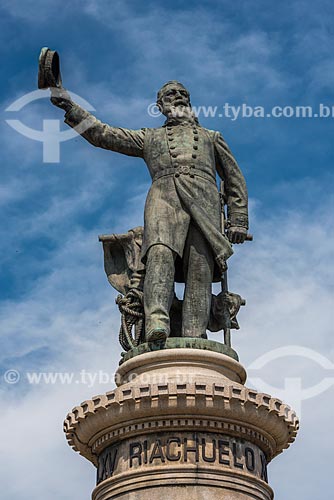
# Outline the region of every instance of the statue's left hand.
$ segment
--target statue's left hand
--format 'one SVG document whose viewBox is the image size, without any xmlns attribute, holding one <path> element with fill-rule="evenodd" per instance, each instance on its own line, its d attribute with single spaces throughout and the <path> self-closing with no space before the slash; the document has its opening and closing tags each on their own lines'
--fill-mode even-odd
<svg viewBox="0 0 334 500">
<path fill-rule="evenodd" d="M 227 231 L 227 235 L 230 242 L 236 244 L 243 243 L 245 240 L 247 236 L 247 229 L 243 227 L 233 226 L 231 226 Z"/>
</svg>

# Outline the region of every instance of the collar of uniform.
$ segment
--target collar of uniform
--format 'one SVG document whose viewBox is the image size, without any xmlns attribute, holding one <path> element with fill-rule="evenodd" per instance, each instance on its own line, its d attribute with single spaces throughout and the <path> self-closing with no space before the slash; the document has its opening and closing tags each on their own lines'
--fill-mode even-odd
<svg viewBox="0 0 334 500">
<path fill-rule="evenodd" d="M 163 123 L 163 127 L 170 126 L 199 126 L 199 123 L 197 117 L 194 116 L 191 120 L 183 120 L 181 121 L 179 120 L 175 117 L 171 117 L 167 118 L 164 124 Z"/>
</svg>

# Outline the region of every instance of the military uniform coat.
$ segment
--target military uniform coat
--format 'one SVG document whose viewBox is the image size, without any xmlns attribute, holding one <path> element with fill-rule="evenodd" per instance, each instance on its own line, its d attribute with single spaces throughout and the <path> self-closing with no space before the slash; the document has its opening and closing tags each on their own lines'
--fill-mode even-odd
<svg viewBox="0 0 334 500">
<path fill-rule="evenodd" d="M 195 224 L 209 243 L 216 261 L 220 266 L 232 253 L 231 245 L 221 229 L 221 204 L 216 182 L 216 171 L 224 182 L 228 220 L 231 225 L 248 228 L 247 207 L 248 203 L 246 185 L 243 175 L 225 141 L 219 132 L 206 129 L 195 123 L 180 124 L 169 121 L 164 127 L 135 130 L 113 127 L 102 123 L 89 113 L 75 104 L 65 115 L 65 122 L 72 127 L 76 127 L 80 134 L 93 145 L 127 155 L 143 158 L 147 165 L 152 179 L 152 185 L 147 196 L 144 217 L 144 231 L 142 251 L 142 259 L 144 263 L 150 246 L 160 243 L 169 246 L 181 259 L 190 223 Z"/>
</svg>

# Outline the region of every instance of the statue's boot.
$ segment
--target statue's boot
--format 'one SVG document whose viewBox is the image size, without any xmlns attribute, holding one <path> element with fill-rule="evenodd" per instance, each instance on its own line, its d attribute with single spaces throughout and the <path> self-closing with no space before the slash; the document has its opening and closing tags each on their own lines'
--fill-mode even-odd
<svg viewBox="0 0 334 500">
<path fill-rule="evenodd" d="M 155 345 L 158 347 L 163 347 L 168 336 L 168 334 L 166 330 L 162 328 L 156 328 L 146 333 L 146 341 L 151 345 Z"/>
</svg>

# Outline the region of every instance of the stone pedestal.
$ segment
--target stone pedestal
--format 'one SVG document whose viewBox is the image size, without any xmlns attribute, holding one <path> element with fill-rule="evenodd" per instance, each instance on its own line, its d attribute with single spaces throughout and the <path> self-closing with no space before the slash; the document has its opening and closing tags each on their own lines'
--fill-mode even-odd
<svg viewBox="0 0 334 500">
<path fill-rule="evenodd" d="M 197 500 L 244 500 L 248 499 L 271 500 L 274 494 L 268 484 L 267 464 L 294 441 L 298 428 L 298 420 L 294 412 L 280 400 L 245 387 L 246 372 L 240 363 L 228 355 L 208 350 L 188 348 L 168 348 L 161 350 L 139 354 L 123 362 L 116 374 L 117 388 L 103 395 L 96 396 L 76 407 L 67 416 L 64 427 L 69 444 L 97 467 L 97 485 L 92 494 L 92 500 L 168 500 L 175 498 Z"/>
</svg>

